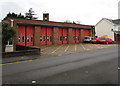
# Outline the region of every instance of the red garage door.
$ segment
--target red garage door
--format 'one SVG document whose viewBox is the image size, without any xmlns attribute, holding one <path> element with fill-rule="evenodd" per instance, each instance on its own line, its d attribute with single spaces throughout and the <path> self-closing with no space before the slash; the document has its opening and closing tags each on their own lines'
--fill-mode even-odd
<svg viewBox="0 0 120 86">
<path fill-rule="evenodd" d="M 79 43 L 80 41 L 80 29 L 76 29 L 76 43 Z"/>
<path fill-rule="evenodd" d="M 72 43 L 76 43 L 76 29 L 72 29 L 72 36 L 73 40 Z"/>
<path fill-rule="evenodd" d="M 34 31 L 34 27 L 32 26 L 26 26 L 26 31 L 25 29 L 26 33 L 25 31 L 26 39 L 26 45 L 28 46 L 32 46 L 33 44 Z"/>
<path fill-rule="evenodd" d="M 68 29 L 64 28 L 63 29 L 63 44 L 67 44 L 68 43 L 67 38 L 68 40 Z"/>
<path fill-rule="evenodd" d="M 84 30 L 84 36 L 91 36 L 91 31 L 89 30 Z"/>
<path fill-rule="evenodd" d="M 21 45 L 25 45 L 25 26 L 18 26 L 18 35 L 17 33 L 18 39 L 18 43 L 16 44 Z"/>
<path fill-rule="evenodd" d="M 58 31 L 59 41 L 58 42 L 59 44 L 63 44 L 63 29 L 61 28 L 60 27 Z"/>
<path fill-rule="evenodd" d="M 51 45 L 52 43 L 52 27 L 41 27 L 40 34 L 40 44 L 43 45 Z"/>
<path fill-rule="evenodd" d="M 41 28 L 40 33 L 40 44 L 42 45 L 46 45 L 47 44 L 46 41 L 47 30 L 46 27 L 41 27 L 40 30 Z"/>
<path fill-rule="evenodd" d="M 47 45 L 51 45 L 52 43 L 52 27 L 47 27 L 47 38 L 46 42 L 47 40 Z"/>
<path fill-rule="evenodd" d="M 72 36 L 73 40 L 72 43 L 79 43 L 80 41 L 80 30 L 78 29 L 72 29 Z"/>
<path fill-rule="evenodd" d="M 58 43 L 61 44 L 67 44 L 68 43 L 67 38 L 68 40 L 68 29 L 64 28 L 59 28 L 58 33 L 59 39 Z"/>
</svg>

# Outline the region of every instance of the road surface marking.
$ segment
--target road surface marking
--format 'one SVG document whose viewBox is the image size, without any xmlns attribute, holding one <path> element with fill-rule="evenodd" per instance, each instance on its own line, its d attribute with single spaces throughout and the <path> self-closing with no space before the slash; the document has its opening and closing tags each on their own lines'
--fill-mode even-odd
<svg viewBox="0 0 120 86">
<path fill-rule="evenodd" d="M 67 51 L 70 46 L 68 45 L 66 49 L 65 48 L 65 53 Z"/>
<path fill-rule="evenodd" d="M 0 64 L 0 66 L 5 65 L 13 64 L 25 62 L 34 61 L 32 60 L 24 60 L 26 61 L 21 61 L 8 63 Z"/>
<path fill-rule="evenodd" d="M 81 44 L 82 48 L 85 50 L 87 49 Z"/>
<path fill-rule="evenodd" d="M 54 53 L 64 45 L 62 45 L 58 47 L 52 52 L 51 51 L 52 55 Z"/>
<path fill-rule="evenodd" d="M 47 48 L 43 48 L 42 51 L 43 51 L 49 48 L 50 47 L 45 47 Z"/>
<path fill-rule="evenodd" d="M 91 50 L 86 48 L 85 48 L 81 43 L 82 48 L 85 50 Z"/>
</svg>

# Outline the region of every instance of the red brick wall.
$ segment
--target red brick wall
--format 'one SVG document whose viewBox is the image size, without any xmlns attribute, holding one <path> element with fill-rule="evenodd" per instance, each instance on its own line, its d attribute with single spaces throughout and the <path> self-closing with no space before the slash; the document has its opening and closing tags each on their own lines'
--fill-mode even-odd
<svg viewBox="0 0 120 86">
<path fill-rule="evenodd" d="M 36 26 L 34 32 L 35 30 L 34 39 L 34 46 L 40 46 L 40 29 L 41 27 L 40 26 Z"/>
<path fill-rule="evenodd" d="M 58 44 L 58 27 L 54 27 L 53 30 L 53 44 L 56 44 L 54 45 Z"/>
</svg>

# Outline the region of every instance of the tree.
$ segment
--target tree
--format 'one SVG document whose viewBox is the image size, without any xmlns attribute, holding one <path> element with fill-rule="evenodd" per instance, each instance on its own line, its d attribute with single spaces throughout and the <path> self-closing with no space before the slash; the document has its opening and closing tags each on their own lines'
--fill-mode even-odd
<svg viewBox="0 0 120 86">
<path fill-rule="evenodd" d="M 32 9 L 31 7 L 27 13 L 25 13 L 25 18 L 28 19 L 33 19 L 33 20 L 38 18 L 36 17 L 34 17 L 32 16 L 37 14 L 34 14 L 34 11 Z"/>
<path fill-rule="evenodd" d="M 14 38 L 16 34 L 16 30 L 12 27 L 11 28 L 8 22 L 2 22 L 2 50 L 4 53 L 6 45 L 4 44 L 7 42 L 13 38 Z"/>
<path fill-rule="evenodd" d="M 20 14 L 22 13 L 18 14 L 17 14 L 13 12 L 11 13 L 9 12 L 5 18 L 10 18 L 8 17 L 17 18 L 25 19 L 24 15 Z"/>
</svg>

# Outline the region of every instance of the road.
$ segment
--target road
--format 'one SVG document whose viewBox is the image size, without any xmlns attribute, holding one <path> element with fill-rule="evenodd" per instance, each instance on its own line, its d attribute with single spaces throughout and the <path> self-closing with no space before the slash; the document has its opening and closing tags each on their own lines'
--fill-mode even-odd
<svg viewBox="0 0 120 86">
<path fill-rule="evenodd" d="M 118 82 L 118 48 L 117 46 L 113 46 L 108 48 L 95 50 L 90 51 L 86 51 L 78 52 L 70 54 L 51 57 L 49 58 L 45 58 L 37 59 L 32 61 L 13 64 L 3 65 L 3 84 L 30 84 L 33 82 L 31 81 L 36 81 L 37 84 L 117 84 Z"/>
</svg>

